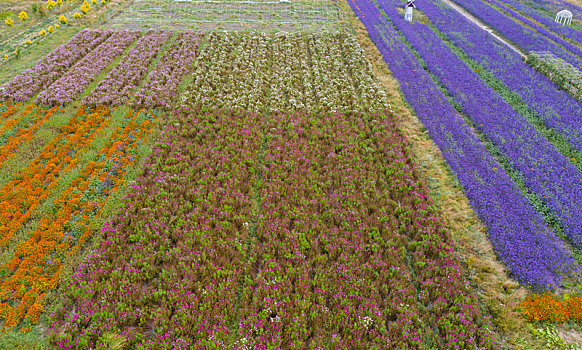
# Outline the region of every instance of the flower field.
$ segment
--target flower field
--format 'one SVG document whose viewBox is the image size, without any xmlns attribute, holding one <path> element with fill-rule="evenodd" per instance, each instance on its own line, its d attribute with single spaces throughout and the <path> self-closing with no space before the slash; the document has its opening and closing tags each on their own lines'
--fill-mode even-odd
<svg viewBox="0 0 582 350">
<path fill-rule="evenodd" d="M 401 3 L 393 0 L 354 1 L 349 4 L 363 23 L 393 73 L 400 82 L 402 91 L 438 146 L 463 187 L 465 193 L 488 228 L 489 237 L 497 254 L 519 281 L 536 289 L 553 289 L 578 274 L 579 262 L 575 257 L 580 248 L 578 235 L 580 214 L 568 215 L 582 208 L 582 174 L 577 155 L 582 128 L 579 123 L 582 115 L 582 105 L 530 67 L 508 48 L 498 44 L 488 35 L 445 4 L 435 0 L 423 3 L 422 14 L 428 18 L 412 24 L 407 23 L 397 11 Z M 529 321 L 565 321 L 578 319 L 576 307 L 566 316 L 560 310 L 576 298 L 550 303 L 551 298 L 531 295 L 522 306 Z M 478 176 L 479 158 L 489 164 L 486 171 L 492 174 Z M 505 203 L 495 205 L 500 209 L 510 204 L 499 213 L 492 213 L 493 198 L 504 198 Z M 439 104 L 444 117 L 462 114 L 457 117 L 439 121 L 433 112 Z M 458 166 L 461 156 L 472 154 L 470 166 Z M 499 174 L 507 185 L 492 185 Z M 500 225 L 507 217 L 512 224 L 526 219 L 528 223 Z M 557 315 L 561 312 L 562 316 L 551 316 L 552 304 Z M 477 188 L 472 184 L 471 177 L 479 182 Z M 556 185 L 565 179 L 569 185 Z M 528 231 L 537 233 L 529 237 Z"/>
<path fill-rule="evenodd" d="M 340 113 L 319 121 L 302 114 L 277 114 L 269 118 L 253 113 L 238 113 L 232 110 L 202 113 L 184 108 L 154 148 L 151 158 L 146 161 L 144 175 L 137 180 L 121 214 L 103 228 L 101 246 L 83 263 L 54 317 L 53 336 L 60 349 L 77 345 L 96 346 L 107 332 L 116 332 L 137 348 L 233 347 L 238 348 L 303 348 L 306 341 L 314 348 L 348 347 L 349 342 L 365 348 L 382 346 L 411 347 L 442 341 L 446 348 L 460 349 L 470 345 L 496 349 L 496 344 L 470 294 L 465 290 L 446 230 L 432 214 L 424 185 L 415 179 L 415 169 L 407 155 L 393 116 L 380 114 L 354 119 Z M 382 140 L 373 136 L 373 131 L 384 131 Z M 429 325 L 437 324 L 441 340 Z M 342 147 L 333 141 L 339 138 L 346 140 Z M 370 205 L 378 200 L 386 202 L 385 206 Z M 342 176 L 347 170 L 356 178 Z M 155 186 L 158 196 L 149 196 Z M 377 271 L 392 271 L 382 277 Z M 450 252 L 435 256 L 434 251 Z"/>
<path fill-rule="evenodd" d="M 506 13 L 514 16 L 524 23 L 546 35 L 551 38 L 557 35 L 574 44 L 582 42 L 582 32 L 575 27 L 563 26 L 555 22 L 555 14 L 553 13 L 550 15 L 534 9 L 516 0 L 504 0 L 495 2 L 496 6 Z M 556 43 L 563 42 L 557 38 Z M 574 7 L 570 5 L 565 8 L 571 8 Z M 565 47 L 572 47 L 566 44 Z M 548 31 L 554 32 L 549 34 Z"/>
<path fill-rule="evenodd" d="M 25 331 L 35 324 L 44 308 L 43 300 L 46 294 L 58 286 L 61 265 L 66 263 L 95 232 L 94 219 L 99 214 L 111 192 L 116 191 L 122 180 L 127 167 L 133 166 L 136 161 L 136 150 L 150 130 L 155 116 L 144 111 L 122 114 L 105 107 L 91 109 L 79 108 L 74 117 L 60 130 L 60 134 L 49 143 L 32 163 L 13 175 L 13 180 L 0 190 L 1 212 L 2 247 L 11 253 L 8 257 L 5 250 L 2 257 L 0 296 L 0 314 L 3 320 L 2 327 L 6 330 L 15 327 Z M 36 118 L 36 124 L 20 131 L 3 146 L 3 151 L 15 143 L 16 139 L 29 137 L 40 124 L 50 118 L 59 108 L 44 109 L 40 106 L 30 105 L 20 112 L 22 120 Z M 89 158 L 85 155 L 95 142 L 95 137 L 111 126 L 116 128 L 110 131 L 107 140 Z M 51 214 L 41 217 L 30 230 L 32 219 L 47 202 L 51 196 Z M 54 193 L 58 189 L 62 189 L 61 182 L 66 173 L 76 174 L 62 191 Z"/>
<path fill-rule="evenodd" d="M 402 0 L 292 1 L 179 0 L 117 1 L 105 15 L 91 14 L 94 6 L 106 8 L 107 1 L 79 1 L 81 15 L 59 10 L 60 24 L 88 25 L 36 55 L 41 59 L 26 65 L 16 57 L 3 63 L 10 68 L 0 87 L 0 346 L 23 349 L 546 349 L 537 327 L 551 324 L 563 331 L 560 348 L 566 349 L 566 337 L 581 337 L 582 184 L 582 104 L 441 0 L 419 1 L 412 24 L 403 19 Z M 577 66 L 582 60 L 579 23 L 559 28 L 549 16 L 561 0 L 545 0 L 536 5 L 529 0 L 453 0 L 527 52 L 545 50 Z M 443 207 L 443 198 L 451 195 L 468 200 L 466 211 Z M 61 0 L 42 4 L 49 11 L 64 5 Z M 480 237 L 469 222 L 483 223 Z M 14 25 L 12 15 L 7 14 L 6 26 Z"/>
<path fill-rule="evenodd" d="M 347 63 L 345 57 L 356 56 L 362 52 L 357 43 L 346 34 L 318 35 L 298 35 L 282 34 L 272 37 L 263 34 L 254 36 L 245 34 L 237 35 L 211 33 L 208 38 L 208 42 L 194 63 L 194 79 L 181 98 L 181 103 L 191 108 L 203 109 L 225 107 L 243 108 L 255 112 L 272 111 L 318 111 L 322 113 L 334 113 L 338 111 L 354 113 L 369 110 L 382 110 L 386 108 L 385 94 L 373 79 L 371 69 L 367 61 L 355 59 Z"/>
<path fill-rule="evenodd" d="M 505 47 L 498 45 L 479 29 L 462 20 L 460 15 L 449 7 L 440 5 L 436 2 L 427 2 L 422 10 L 431 18 L 431 22 L 470 58 L 482 66 L 481 68 L 491 73 L 504 84 L 511 91 L 518 94 L 528 106 L 532 109 L 548 128 L 554 130 L 568 140 L 575 149 L 582 150 L 582 122 L 577 116 L 582 115 L 582 106 L 567 93 L 560 90 L 536 71 L 524 63 L 520 56 Z M 477 41 L 481 45 L 472 45 Z"/>
<path fill-rule="evenodd" d="M 67 25 L 72 26 L 79 26 L 83 12 L 81 8 L 85 7 L 91 13 L 105 10 L 111 2 L 110 0 L 88 1 L 54 1 L 41 2 L 13 0 L 5 0 L 0 3 L 0 13 L 8 15 L 13 24 L 9 26 L 0 25 L 0 65 L 11 59 L 19 59 L 25 52 L 34 50 L 37 44 L 49 38 Z M 85 3 L 92 3 L 93 10 L 87 7 Z M 75 14 L 79 15 L 78 19 Z"/>
<path fill-rule="evenodd" d="M 131 98 L 130 93 L 142 80 L 150 64 L 172 33 L 166 32 L 150 32 L 141 37 L 134 47 L 124 56 L 122 60 L 96 88 L 82 100 L 84 104 L 127 104 Z"/>
<path fill-rule="evenodd" d="M 582 49 L 579 45 L 573 44 L 565 40 L 544 28 L 543 26 L 539 26 L 524 18 L 518 13 L 513 11 L 507 15 L 489 5 L 484 1 L 455 0 L 455 2 L 462 6 L 469 11 L 476 17 L 480 19 L 516 44 L 520 47 L 528 51 L 542 51 L 546 50 L 561 58 L 577 67 L 582 66 Z M 515 21 L 521 19 L 521 24 Z M 529 22 L 530 26 L 526 27 Z M 514 29 L 519 28 L 519 31 Z"/>
</svg>

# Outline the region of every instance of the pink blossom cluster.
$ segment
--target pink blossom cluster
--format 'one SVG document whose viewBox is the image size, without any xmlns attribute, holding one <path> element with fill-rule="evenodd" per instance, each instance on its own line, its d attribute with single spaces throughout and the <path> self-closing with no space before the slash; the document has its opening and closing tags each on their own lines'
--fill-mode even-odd
<svg viewBox="0 0 582 350">
<path fill-rule="evenodd" d="M 111 35 L 110 31 L 90 30 L 83 30 L 77 34 L 66 43 L 61 45 L 38 62 L 31 68 L 16 76 L 12 81 L 0 86 L 0 99 L 12 99 L 18 101 L 24 101 L 30 99 L 41 90 L 45 89 L 64 74 L 67 70 L 99 45 Z"/>
<path fill-rule="evenodd" d="M 123 54 L 124 50 L 142 34 L 138 31 L 131 31 L 125 30 L 123 31 L 113 32 L 106 41 L 101 44 L 73 66 L 63 75 L 51 85 L 38 95 L 36 101 L 41 104 L 48 105 L 61 105 L 74 101 L 105 68 L 116 58 Z"/>
<path fill-rule="evenodd" d="M 191 65 L 197 54 L 198 46 L 202 39 L 202 35 L 189 30 L 178 34 L 156 66 L 149 74 L 144 86 L 136 92 L 135 99 L 132 104 L 141 107 L 161 107 L 170 108 L 177 94 L 180 85 L 184 76 L 191 71 Z"/>
<path fill-rule="evenodd" d="M 83 100 L 83 104 L 128 104 L 132 94 L 143 79 L 151 63 L 159 53 L 162 47 L 172 35 L 172 31 L 152 31 L 147 33 L 137 41 L 136 45 L 125 55 L 121 61 L 97 87 L 88 95 Z"/>
</svg>

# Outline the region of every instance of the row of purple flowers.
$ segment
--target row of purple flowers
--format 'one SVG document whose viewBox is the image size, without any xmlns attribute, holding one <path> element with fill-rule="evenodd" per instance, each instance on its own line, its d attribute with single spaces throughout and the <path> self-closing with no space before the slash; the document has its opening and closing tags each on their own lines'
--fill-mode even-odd
<svg viewBox="0 0 582 350">
<path fill-rule="evenodd" d="M 545 11 L 551 14 L 555 14 L 559 11 L 565 9 L 570 10 L 575 18 L 582 18 L 582 8 L 573 4 L 571 1 L 559 0 L 521 0 L 531 7 L 543 9 Z"/>
<path fill-rule="evenodd" d="M 504 9 L 512 9 L 518 11 L 525 19 L 525 21 L 528 25 L 539 28 L 540 24 L 565 38 L 567 38 L 579 43 L 582 43 L 582 32 L 571 26 L 565 26 L 556 22 L 555 21 L 555 12 L 551 16 L 546 13 L 541 13 L 531 8 L 516 0 L 502 0 L 500 1 L 495 1 L 496 5 L 500 6 Z M 514 11 L 510 12 L 514 14 Z"/>
<path fill-rule="evenodd" d="M 54 50 L 38 62 L 33 67 L 14 77 L 11 81 L 0 86 L 0 98 L 5 99 L 12 99 L 16 101 L 25 101 L 31 98 L 39 92 L 45 89 L 64 74 L 68 69 L 92 51 L 112 34 L 112 32 L 106 31 L 101 31 L 83 30 L 77 34 L 66 43 L 59 46 Z"/>
<path fill-rule="evenodd" d="M 178 89 L 184 76 L 192 70 L 192 63 L 197 56 L 198 52 L 198 47 L 202 39 L 202 35 L 189 30 L 179 33 L 154 68 L 149 74 L 143 87 L 136 92 L 132 104 L 137 106 L 149 108 L 156 108 L 160 107 L 169 108 L 177 96 Z"/>
<path fill-rule="evenodd" d="M 579 49 L 574 53 L 560 46 L 543 35 L 521 25 L 511 18 L 503 14 L 480 0 L 454 0 L 472 14 L 487 24 L 514 43 L 523 49 L 529 51 L 548 51 L 577 67 L 582 67 L 582 58 L 579 53 Z M 561 39 L 559 39 L 562 43 L 576 48 L 576 46 Z"/>
<path fill-rule="evenodd" d="M 104 69 L 125 51 L 141 34 L 139 31 L 125 31 L 114 32 L 109 38 L 72 67 L 61 77 L 38 95 L 37 102 L 46 105 L 61 105 L 74 101 L 94 80 L 101 72 Z"/>
<path fill-rule="evenodd" d="M 147 72 L 150 64 L 173 33 L 169 31 L 153 31 L 147 33 L 137 41 L 136 45 L 127 53 L 119 63 L 99 85 L 88 95 L 83 99 L 83 103 L 88 104 L 128 104 L 132 93 L 140 83 Z"/>
<path fill-rule="evenodd" d="M 512 17 L 518 20 L 534 30 L 534 31 L 544 36 L 579 57 L 582 57 L 582 49 L 578 46 L 569 42 L 560 36 L 555 34 L 553 31 L 549 30 L 544 26 L 537 23 L 508 6 L 505 6 L 504 3 L 496 0 L 491 0 L 489 3 L 496 6 L 500 9 L 499 14 L 504 16 L 503 12 Z M 549 23 L 553 23 L 553 27 L 557 29 L 560 28 L 566 28 L 570 29 L 569 27 L 565 27 L 555 22 L 548 20 Z M 572 32 L 582 36 L 582 33 L 575 30 L 571 30 Z"/>
<path fill-rule="evenodd" d="M 382 54 L 390 69 L 399 81 L 406 97 L 427 129 L 431 137 L 441 150 L 479 216 L 488 228 L 489 237 L 497 254 L 509 269 L 511 274 L 521 282 L 536 288 L 559 285 L 562 277 L 578 267 L 571 253 L 537 213 L 500 165 L 490 154 L 474 133 L 452 106 L 414 56 L 401 40 L 400 36 L 382 16 L 375 4 L 369 0 L 351 0 L 350 4 L 366 27 L 370 36 Z M 458 77 L 445 76 L 445 82 L 449 79 L 463 79 L 462 75 Z M 472 86 L 463 85 L 467 92 L 471 92 Z M 513 135 L 506 138 L 507 142 L 513 142 Z M 451 65 L 459 65 L 454 61 L 444 63 Z M 427 45 L 428 48 L 437 50 L 438 46 L 434 47 Z"/>
</svg>

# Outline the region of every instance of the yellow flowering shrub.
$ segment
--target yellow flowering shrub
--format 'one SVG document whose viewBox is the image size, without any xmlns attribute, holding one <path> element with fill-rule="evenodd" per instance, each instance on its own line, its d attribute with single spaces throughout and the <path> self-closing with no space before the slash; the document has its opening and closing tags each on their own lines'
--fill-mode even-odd
<svg viewBox="0 0 582 350">
<path fill-rule="evenodd" d="M 44 37 L 45 36 L 47 35 L 46 29 L 45 31 L 44 29 L 40 31 L 39 34 L 39 35 Z"/>
<path fill-rule="evenodd" d="M 8 58 L 9 58 L 7 54 L 4 55 L 4 60 L 8 60 Z"/>
<path fill-rule="evenodd" d="M 49 0 L 47 3 L 47 10 L 52 11 L 56 5 L 57 5 L 55 1 L 51 0 Z"/>
<path fill-rule="evenodd" d="M 73 18 L 77 19 L 81 18 L 81 14 L 77 12 L 73 14 Z"/>
<path fill-rule="evenodd" d="M 67 24 L 68 20 L 66 17 L 67 16 L 61 15 L 58 18 L 58 20 L 63 24 Z"/>
<path fill-rule="evenodd" d="M 12 27 L 14 23 L 12 19 L 9 16 L 7 19 L 6 17 L 5 24 L 8 26 Z"/>
<path fill-rule="evenodd" d="M 18 16 L 21 21 L 24 21 L 28 19 L 28 16 L 26 12 L 25 11 L 21 11 Z"/>
<path fill-rule="evenodd" d="M 63 5 L 63 0 L 57 0 L 56 2 L 59 7 Z"/>
<path fill-rule="evenodd" d="M 25 43 L 27 45 L 32 45 L 32 41 L 30 40 L 26 40 Z"/>
<path fill-rule="evenodd" d="M 55 30 L 53 26 L 52 25 L 48 27 L 48 31 L 49 33 L 53 33 L 54 31 Z"/>
</svg>

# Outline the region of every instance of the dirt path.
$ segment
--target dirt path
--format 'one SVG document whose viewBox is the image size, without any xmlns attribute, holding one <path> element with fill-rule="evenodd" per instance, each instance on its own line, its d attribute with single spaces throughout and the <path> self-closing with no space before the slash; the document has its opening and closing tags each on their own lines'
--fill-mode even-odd
<svg viewBox="0 0 582 350">
<path fill-rule="evenodd" d="M 455 3 L 449 0 L 441 0 L 445 3 L 454 9 L 466 18 L 487 32 L 497 40 L 507 46 L 514 51 L 519 54 L 523 57 L 527 56 L 519 49 L 501 37 L 496 34 L 487 26 L 482 22 L 467 11 Z"/>
</svg>

